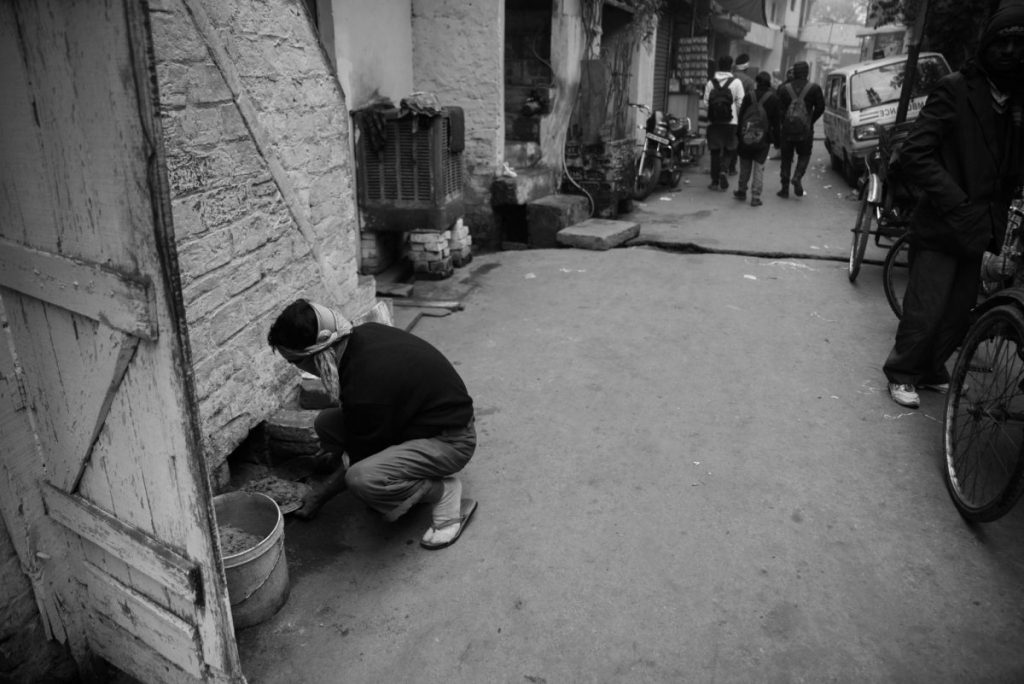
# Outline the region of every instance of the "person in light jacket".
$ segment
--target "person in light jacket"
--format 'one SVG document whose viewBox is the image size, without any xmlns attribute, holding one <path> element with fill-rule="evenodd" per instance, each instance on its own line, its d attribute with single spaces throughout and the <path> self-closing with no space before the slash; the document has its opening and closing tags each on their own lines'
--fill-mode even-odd
<svg viewBox="0 0 1024 684">
<path fill-rule="evenodd" d="M 727 167 L 729 158 L 737 146 L 738 108 L 744 96 L 743 84 L 731 72 L 733 61 L 730 55 L 722 55 L 717 62 L 718 70 L 706 84 L 704 98 L 709 123 L 706 132 L 707 145 L 710 155 L 711 190 L 724 191 L 728 189 Z M 724 115 L 719 114 L 718 100 L 720 95 L 717 91 L 716 86 L 727 89 L 731 97 Z"/>
</svg>

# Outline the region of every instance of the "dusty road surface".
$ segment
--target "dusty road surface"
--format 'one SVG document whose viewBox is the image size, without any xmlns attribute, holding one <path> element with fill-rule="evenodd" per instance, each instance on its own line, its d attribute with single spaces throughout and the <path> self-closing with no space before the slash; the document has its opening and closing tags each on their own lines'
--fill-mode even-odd
<svg viewBox="0 0 1024 684">
<path fill-rule="evenodd" d="M 710 218 L 721 217 L 716 254 L 687 254 L 638 246 L 599 252 L 563 249 L 481 255 L 454 276 L 451 287 L 462 288 L 464 310 L 443 318 L 421 318 L 413 330 L 452 358 L 475 398 L 480 448 L 464 474 L 466 490 L 481 506 L 458 544 L 428 553 L 417 545 L 430 513 L 422 507 L 394 525 L 382 522 L 344 493 L 311 522 L 288 521 L 285 532 L 292 587 L 289 601 L 273 619 L 237 634 L 244 669 L 251 684 L 326 682 L 548 682 L 1021 682 L 1024 673 L 1024 504 L 998 523 L 972 528 L 959 518 L 945 492 L 940 471 L 942 397 L 925 393 L 920 411 L 902 410 L 887 398 L 881 368 L 897 322 L 885 304 L 877 266 L 866 266 L 855 288 L 845 278 L 851 202 L 822 188 L 839 181 L 822 170 L 794 221 L 773 196 L 759 214 L 721 194 L 709 199 L 702 176 L 664 202 L 654 197 L 634 214 L 648 218 L 646 233 L 688 243 Z M 794 256 L 755 256 L 773 245 Z"/>
</svg>

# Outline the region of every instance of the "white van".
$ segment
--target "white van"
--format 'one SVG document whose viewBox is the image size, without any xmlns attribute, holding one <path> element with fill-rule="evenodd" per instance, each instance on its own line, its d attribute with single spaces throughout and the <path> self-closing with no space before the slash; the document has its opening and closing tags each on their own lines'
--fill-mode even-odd
<svg viewBox="0 0 1024 684">
<path fill-rule="evenodd" d="M 835 70 L 827 76 L 824 91 L 826 106 L 824 116 L 825 147 L 829 152 L 833 169 L 840 171 L 850 184 L 854 186 L 865 165 L 865 160 L 877 144 L 880 128 L 894 123 L 901 92 L 907 55 L 898 55 L 892 57 L 858 63 Z M 926 52 L 919 55 L 913 95 L 907 113 L 907 121 L 915 118 L 939 79 L 951 72 L 944 57 L 938 53 Z"/>
</svg>

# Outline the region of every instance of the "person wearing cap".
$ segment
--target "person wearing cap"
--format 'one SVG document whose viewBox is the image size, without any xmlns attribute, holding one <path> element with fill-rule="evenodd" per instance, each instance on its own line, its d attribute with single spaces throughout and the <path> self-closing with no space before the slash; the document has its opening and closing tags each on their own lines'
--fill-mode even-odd
<svg viewBox="0 0 1024 684">
<path fill-rule="evenodd" d="M 747 73 L 750 66 L 749 56 L 744 53 L 737 57 L 733 66 L 733 74 L 743 87 L 744 97 L 751 97 L 756 87 L 755 80 Z M 728 168 L 729 175 L 737 175 L 738 147 L 731 152 Z"/>
<path fill-rule="evenodd" d="M 980 268 L 985 250 L 998 253 L 1003 242 L 1011 200 L 1019 195 L 1024 176 L 1024 135 L 1021 128 L 1024 103 L 1024 1 L 1004 2 L 989 18 L 975 57 L 960 70 L 942 78 L 929 96 L 900 150 L 901 173 L 921 194 L 912 216 L 908 232 L 912 257 L 908 283 L 903 302 L 904 311 L 892 347 L 883 367 L 891 399 L 901 406 L 917 408 L 920 404 L 919 388 L 947 392 L 949 377 L 946 365 L 969 328 L 970 311 L 977 301 Z"/>
<path fill-rule="evenodd" d="M 809 129 L 804 137 L 796 140 L 788 139 L 783 135 L 780 141 L 781 160 L 780 165 L 780 174 L 781 188 L 776 194 L 782 198 L 788 198 L 791 183 L 795 195 L 800 198 L 804 193 L 802 180 L 809 165 L 813 144 L 813 132 L 815 123 L 825 112 L 825 103 L 823 91 L 819 85 L 809 82 L 809 63 L 802 61 L 794 64 L 792 68 L 792 78 L 777 89 L 781 109 L 784 116 L 793 100 L 798 97 L 802 97 L 809 117 Z M 797 159 L 794 168 L 794 155 Z"/>
<path fill-rule="evenodd" d="M 476 447 L 473 403 L 466 386 L 447 358 L 425 340 L 398 328 L 371 322 L 353 327 L 341 314 L 317 303 L 298 298 L 283 310 L 269 329 L 267 342 L 290 363 L 319 377 L 330 395 L 338 398 L 340 407 L 320 411 L 314 423 L 322 450 L 318 457 L 329 474 L 312 488 L 296 515 L 304 519 L 313 517 L 325 502 L 345 489 L 392 522 L 421 502 L 432 504 L 432 522 L 420 542 L 427 549 L 442 548 L 456 542 L 476 508 L 476 501 L 462 498 L 462 485 L 456 474 L 470 462 Z"/>
</svg>

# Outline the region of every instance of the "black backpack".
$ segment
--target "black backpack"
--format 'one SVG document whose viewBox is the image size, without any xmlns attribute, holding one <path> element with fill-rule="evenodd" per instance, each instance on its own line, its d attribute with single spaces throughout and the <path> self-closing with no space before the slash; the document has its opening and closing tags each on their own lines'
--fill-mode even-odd
<svg viewBox="0 0 1024 684">
<path fill-rule="evenodd" d="M 804 98 L 810 89 L 811 84 L 807 83 L 798 95 L 791 84 L 787 83 L 785 87 L 791 98 L 782 122 L 782 137 L 789 141 L 798 141 L 807 139 L 811 134 L 811 122 Z"/>
<path fill-rule="evenodd" d="M 758 100 L 751 97 L 751 105 L 747 107 L 740 124 L 740 141 L 746 146 L 755 148 L 767 145 L 769 124 L 767 114 L 764 108 L 764 103 L 772 93 L 768 91 Z"/>
<path fill-rule="evenodd" d="M 712 89 L 708 98 L 708 121 L 713 124 L 731 123 L 732 117 L 732 108 L 734 100 L 733 93 L 729 87 L 735 78 L 729 77 L 723 84 L 719 84 L 717 80 L 713 78 L 711 79 Z"/>
</svg>

